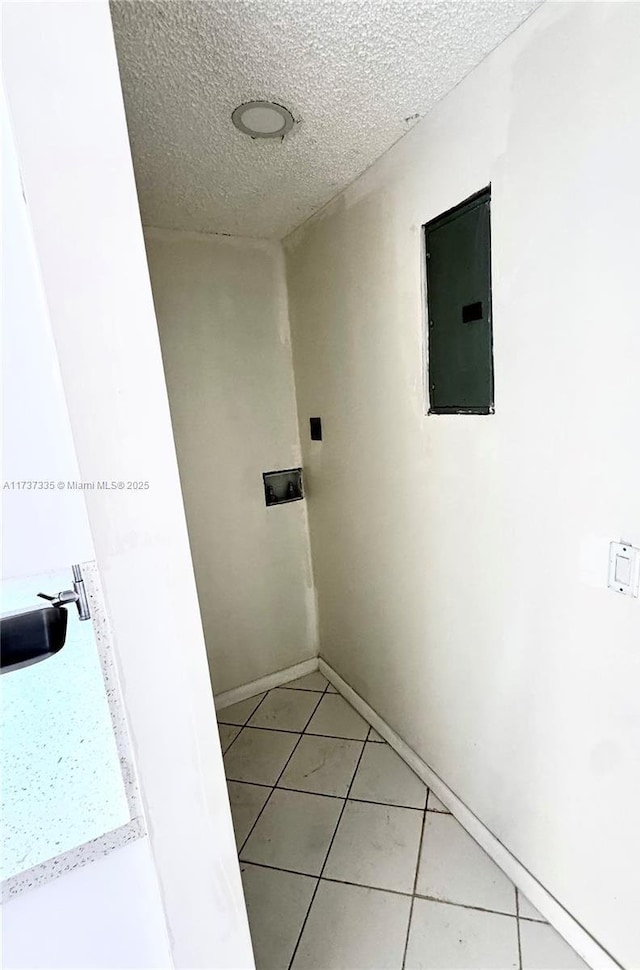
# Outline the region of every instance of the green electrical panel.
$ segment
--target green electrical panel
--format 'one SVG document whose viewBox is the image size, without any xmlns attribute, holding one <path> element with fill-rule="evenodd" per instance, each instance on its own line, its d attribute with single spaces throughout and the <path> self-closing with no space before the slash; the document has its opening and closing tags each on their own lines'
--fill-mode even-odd
<svg viewBox="0 0 640 970">
<path fill-rule="evenodd" d="M 429 413 L 491 414 L 494 410 L 494 388 L 492 331 L 490 226 L 490 190 L 486 189 L 424 226 L 427 273 Z"/>
</svg>

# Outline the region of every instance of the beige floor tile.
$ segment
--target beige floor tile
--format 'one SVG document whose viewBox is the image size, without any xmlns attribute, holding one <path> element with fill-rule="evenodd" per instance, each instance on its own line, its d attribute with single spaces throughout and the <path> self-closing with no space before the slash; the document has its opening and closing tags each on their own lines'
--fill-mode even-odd
<svg viewBox="0 0 640 970">
<path fill-rule="evenodd" d="M 396 970 L 401 967 L 410 909 L 410 898 L 382 891 L 321 881 L 292 966 L 294 970 L 382 970 Z"/>
<path fill-rule="evenodd" d="M 540 922 L 546 922 L 545 918 L 539 912 L 519 890 L 517 890 L 518 896 L 519 916 L 524 919 L 528 919 Z"/>
<path fill-rule="evenodd" d="M 218 727 L 222 752 L 224 753 L 228 748 L 231 743 L 237 736 L 241 729 L 241 726 L 221 724 L 219 722 Z"/>
<path fill-rule="evenodd" d="M 524 920 L 520 922 L 520 934 L 523 970 L 588 970 L 588 966 L 570 946 L 549 924 L 531 921 Z"/>
<path fill-rule="evenodd" d="M 370 728 L 369 737 L 366 739 L 370 742 L 380 743 L 384 744 L 386 743 L 382 737 L 372 728 Z"/>
<path fill-rule="evenodd" d="M 264 868 L 241 862 L 241 872 L 256 966 L 256 970 L 285 970 L 288 966 L 301 930 L 317 881 L 313 877 Z"/>
<path fill-rule="evenodd" d="M 278 789 L 272 795 L 240 855 L 243 860 L 319 876 L 344 803 L 339 799 Z"/>
<path fill-rule="evenodd" d="M 367 722 L 340 696 L 326 693 L 323 697 L 306 730 L 306 733 L 360 740 L 365 740 L 369 729 Z"/>
<path fill-rule="evenodd" d="M 417 810 L 349 801 L 336 834 L 323 875 L 329 877 L 366 886 L 403 892 L 412 892 L 415 875 L 423 814 Z"/>
<path fill-rule="evenodd" d="M 467 905 L 480 907 L 515 915 L 515 888 L 508 878 L 451 815 L 426 812 L 426 817 L 417 887 L 417 894 Z"/>
<path fill-rule="evenodd" d="M 448 809 L 446 807 L 437 797 L 430 789 L 428 796 L 427 804 L 427 808 L 429 811 L 440 812 L 447 814 L 450 814 Z"/>
<path fill-rule="evenodd" d="M 330 683 L 329 682 L 329 686 L 327 689 L 327 693 L 332 693 L 337 694 L 340 692 Z"/>
<path fill-rule="evenodd" d="M 324 691 L 328 683 L 327 679 L 318 671 L 315 671 L 282 686 L 288 689 L 296 689 L 320 692 Z"/>
<path fill-rule="evenodd" d="M 427 789 L 423 783 L 389 745 L 367 742 L 349 795 L 350 799 L 357 799 L 420 809 L 424 809 L 426 801 Z"/>
<path fill-rule="evenodd" d="M 249 719 L 260 703 L 265 696 L 265 692 L 225 708 L 217 713 L 217 719 L 219 723 L 224 724 L 244 725 Z"/>
<path fill-rule="evenodd" d="M 249 726 L 301 732 L 304 728 L 320 698 L 318 693 L 307 691 L 292 691 L 281 687 L 270 691 L 248 722 Z"/>
<path fill-rule="evenodd" d="M 266 785 L 274 785 L 296 744 L 299 738 L 297 734 L 249 728 L 245 728 L 224 757 L 226 775 L 228 779 Z"/>
<path fill-rule="evenodd" d="M 323 794 L 345 797 L 354 774 L 363 746 L 362 742 L 350 740 L 316 736 L 304 735 L 301 740 L 279 783 L 279 787 L 296 789 Z"/>
<path fill-rule="evenodd" d="M 239 849 L 246 838 L 249 832 L 271 792 L 271 788 L 267 787 L 239 782 L 229 781 L 227 784 L 237 848 Z"/>
<path fill-rule="evenodd" d="M 518 963 L 517 923 L 514 917 L 480 911 L 433 901 L 416 899 L 413 910 L 405 966 L 407 970 L 516 970 Z"/>
</svg>

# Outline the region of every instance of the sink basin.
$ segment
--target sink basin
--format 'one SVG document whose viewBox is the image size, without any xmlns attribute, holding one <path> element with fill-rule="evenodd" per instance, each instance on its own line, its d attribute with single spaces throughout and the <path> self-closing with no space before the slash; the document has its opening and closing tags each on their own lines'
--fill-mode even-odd
<svg viewBox="0 0 640 970">
<path fill-rule="evenodd" d="M 64 646 L 67 627 L 67 610 L 62 607 L 43 606 L 4 614 L 0 617 L 0 652 L 2 673 L 15 670 L 38 662 L 54 655 Z"/>
</svg>

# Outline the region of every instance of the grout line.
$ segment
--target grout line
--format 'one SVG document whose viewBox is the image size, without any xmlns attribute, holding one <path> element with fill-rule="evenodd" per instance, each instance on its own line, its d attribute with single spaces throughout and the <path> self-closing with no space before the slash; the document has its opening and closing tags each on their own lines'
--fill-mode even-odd
<svg viewBox="0 0 640 970">
<path fill-rule="evenodd" d="M 326 737 L 338 740 L 350 740 L 355 741 L 361 743 L 366 743 L 366 738 L 356 738 L 352 736 L 341 736 L 327 735 L 316 732 L 305 731 L 307 736 L 318 737 Z"/>
<path fill-rule="evenodd" d="M 225 776 L 225 779 L 227 783 L 231 782 L 235 784 L 242 784 L 254 787 L 258 787 L 263 788 L 272 789 L 276 786 L 270 784 L 266 784 L 259 782 L 247 781 L 243 779 L 239 779 Z"/>
<path fill-rule="evenodd" d="M 269 692 L 265 692 L 265 693 L 256 706 L 247 717 L 247 719 L 243 725 L 234 725 L 226 724 L 226 722 L 221 721 L 217 722 L 226 726 L 239 727 L 240 729 L 235 737 L 224 751 L 223 756 L 227 753 L 243 732 L 246 726 L 248 721 L 258 709 L 267 697 Z"/>
<path fill-rule="evenodd" d="M 378 805 L 384 807 L 398 808 L 410 811 L 421 812 L 424 811 L 414 806 L 402 805 L 395 803 L 353 797 L 349 798 L 347 795 L 341 796 L 318 792 L 310 792 L 305 790 L 290 788 L 286 786 L 280 786 L 280 790 L 286 790 L 295 791 L 300 793 L 318 795 L 322 797 L 328 797 L 340 800 L 347 800 L 353 803 L 362 804 Z"/>
<path fill-rule="evenodd" d="M 346 885 L 358 888 L 363 888 L 379 892 L 387 893 L 400 896 L 404 898 L 412 898 L 411 893 L 393 889 L 386 888 L 379 886 L 371 886 L 333 877 L 322 876 L 320 881 L 341 885 Z"/>
<path fill-rule="evenodd" d="M 311 693 L 324 695 L 327 691 L 330 684 L 327 680 L 327 685 L 321 690 L 302 688 L 293 688 L 286 684 L 271 688 L 264 692 L 263 696 L 257 704 L 255 708 L 251 711 L 244 723 L 240 725 L 230 722 L 224 721 L 224 711 L 230 708 L 224 708 L 216 718 L 218 724 L 223 724 L 227 726 L 238 727 L 242 728 L 247 726 L 249 720 L 270 693 L 275 690 L 286 689 L 300 690 L 306 693 Z M 236 703 L 244 703 L 244 701 L 240 701 Z M 236 705 L 230 705 L 231 708 Z M 254 698 L 246 698 L 249 700 Z M 298 732 L 290 732 L 293 733 L 300 733 Z"/>
<path fill-rule="evenodd" d="M 427 809 L 429 790 L 427 787 L 425 798 L 425 803 L 418 849 L 412 895 L 409 913 L 405 943 L 402 961 L 402 970 L 405 968 L 407 954 L 414 906 L 416 895 L 421 858 L 427 814 Z"/>
<path fill-rule="evenodd" d="M 519 896 L 517 888 L 514 886 L 516 909 L 516 917 L 517 939 L 519 970 L 522 970 L 522 955 L 521 940 L 520 925 L 519 902 Z"/>
<path fill-rule="evenodd" d="M 380 735 L 378 740 L 373 739 L 371 736 L 375 729 L 370 725 L 366 740 L 370 743 L 381 744 L 385 744 L 387 743 Z"/>
<path fill-rule="evenodd" d="M 270 801 L 277 786 L 288 765 L 296 751 L 304 734 L 304 730 L 298 734 L 298 739 L 277 778 L 265 802 L 257 816 L 246 837 L 238 851 L 239 859 L 255 827 Z M 319 697 L 305 725 L 307 726 L 321 702 L 324 695 L 324 691 Z M 253 730 L 260 730 L 259 728 Z"/>
<path fill-rule="evenodd" d="M 291 729 L 277 728 L 265 726 L 258 726 L 247 723 L 241 727 L 253 730 L 267 731 L 277 733 L 287 733 L 296 735 L 302 733 L 301 731 Z M 233 726 L 231 725 L 224 725 L 227 726 Z M 233 725 L 237 727 L 238 725 Z"/>
<path fill-rule="evenodd" d="M 242 844 L 237 849 L 239 862 L 241 853 L 252 833 L 259 819 L 271 798 L 276 787 L 298 746 L 303 735 L 303 732 L 283 732 L 288 733 L 298 734 L 298 740 L 292 749 L 291 753 L 277 779 L 273 786 L 259 786 L 262 787 L 270 787 L 270 791 L 264 804 Z M 256 712 L 271 692 L 270 690 L 264 693 L 264 695 L 250 714 L 238 733 L 226 750 L 225 754 L 231 747 L 242 733 L 247 726 L 249 720 Z M 306 692 L 309 693 L 318 693 L 319 697 L 315 705 L 305 726 L 306 727 L 312 718 L 328 688 L 329 684 L 328 680 L 323 692 Z M 228 782 L 236 779 L 231 779 L 225 776 L 225 780 L 227 783 L 227 794 L 228 792 Z M 263 728 L 252 728 L 252 730 L 266 730 Z"/>
<path fill-rule="evenodd" d="M 513 912 L 507 912 L 503 910 L 495 910 L 484 907 L 471 905 L 449 900 L 442 899 L 437 897 L 418 893 L 416 892 L 414 898 L 467 909 L 479 912 L 490 913 L 496 915 L 500 915 L 516 919 L 516 914 Z"/>
<path fill-rule="evenodd" d="M 256 863 L 247 861 L 245 864 L 267 869 L 273 871 L 282 871 L 290 874 L 306 876 L 309 878 L 333 884 L 346 885 L 356 888 L 363 888 L 379 892 L 387 893 L 400 896 L 404 898 L 411 898 L 411 893 L 398 890 L 385 888 L 378 886 L 372 886 L 334 877 L 320 876 L 306 872 L 279 867 L 263 863 Z"/>
<path fill-rule="evenodd" d="M 330 735 L 307 731 L 298 731 L 275 727 L 251 725 L 247 723 L 243 725 L 233 724 L 221 720 L 217 723 L 229 727 L 238 727 L 242 729 L 246 727 L 255 730 L 273 731 L 283 733 L 290 733 L 294 734 L 305 733 L 307 736 L 314 737 L 328 738 L 338 740 L 346 740 L 355 741 L 359 743 L 366 741 L 366 738 L 359 738 L 337 735 Z M 380 742 L 367 742 L 374 744 L 380 744 Z M 260 705 L 257 706 L 255 713 Z M 307 691 L 306 693 L 312 693 Z"/>
<path fill-rule="evenodd" d="M 291 969 L 315 899 L 317 894 L 330 853 L 343 817 L 352 787 L 360 765 L 366 746 L 366 739 L 362 741 L 362 749 L 354 770 L 340 814 L 328 847 L 318 879 L 296 942 L 289 964 L 289 970 Z"/>
<path fill-rule="evenodd" d="M 235 738 L 230 743 L 223 753 L 225 754 L 235 742 L 245 728 L 250 727 L 255 730 L 265 730 L 280 731 L 283 733 L 299 734 L 304 732 L 283 730 L 279 728 L 259 727 L 254 727 L 248 724 L 249 721 L 257 711 L 266 698 L 273 690 L 281 689 L 283 688 L 272 688 L 266 691 L 256 706 L 248 716 L 244 724 L 240 725 L 227 722 L 222 719 L 224 715 L 224 711 L 221 712 L 222 717 L 217 718 L 217 723 L 225 726 L 234 727 L 239 727 L 239 731 Z M 298 690 L 304 690 L 305 693 L 321 694 L 320 701 L 329 688 L 329 681 L 326 686 L 322 691 L 310 691 L 306 689 L 298 688 L 291 688 Z M 314 714 L 318 705 L 314 709 Z M 236 779 L 226 779 L 230 781 Z"/>
<path fill-rule="evenodd" d="M 244 864 L 275 871 L 280 871 L 295 875 L 301 875 L 313 879 L 334 884 L 347 885 L 357 888 L 363 888 L 408 898 L 423 900 L 457 908 L 466 909 L 487 914 L 504 916 L 516 920 L 515 914 L 473 906 L 452 901 L 398 890 L 385 887 L 371 885 L 323 875 L 319 876 L 315 874 L 253 861 L 245 860 Z"/>
<path fill-rule="evenodd" d="M 278 783 L 273 785 L 269 785 L 259 782 L 254 782 L 228 776 L 225 781 L 258 787 L 274 789 L 276 788 L 280 791 L 289 791 L 302 794 L 334 799 L 343 801 L 347 799 L 347 795 L 338 795 L 330 793 L 301 789 Z M 355 803 L 361 803 L 402 809 L 412 811 L 423 812 L 425 811 L 414 806 L 402 805 L 395 803 L 353 797 L 347 800 Z"/>
<path fill-rule="evenodd" d="M 278 687 L 271 688 L 271 690 L 282 689 L 286 689 L 303 691 L 309 693 L 324 693 L 328 690 L 326 687 L 320 690 L 315 688 L 308 688 L 296 687 L 292 686 L 291 683 L 292 682 L 283 684 Z M 310 676 L 308 675 L 302 675 L 305 676 Z"/>
<path fill-rule="evenodd" d="M 347 795 L 336 795 L 329 793 L 320 792 L 294 788 L 289 786 L 277 784 L 277 786 L 279 791 L 290 791 L 292 792 L 329 798 L 336 800 L 345 800 Z"/>
<path fill-rule="evenodd" d="M 218 721 L 218 730 L 221 726 L 226 727 L 234 727 L 238 728 L 237 732 L 225 748 L 223 745 L 223 742 L 219 732 L 220 741 L 222 754 L 224 756 L 238 736 L 242 729 L 242 726 L 238 725 L 223 725 Z"/>
</svg>

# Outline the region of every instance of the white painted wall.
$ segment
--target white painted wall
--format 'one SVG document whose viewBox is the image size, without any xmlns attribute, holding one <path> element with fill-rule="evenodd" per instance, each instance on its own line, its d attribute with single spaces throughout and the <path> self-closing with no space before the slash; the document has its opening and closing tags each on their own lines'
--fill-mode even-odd
<svg viewBox="0 0 640 970">
<path fill-rule="evenodd" d="M 291 322 L 301 429 L 312 414 L 323 416 L 325 442 L 303 442 L 315 578 L 318 591 L 321 654 L 441 776 L 483 822 L 625 967 L 639 967 L 640 834 L 638 830 L 640 722 L 640 603 L 607 590 L 608 541 L 622 537 L 640 546 L 640 510 L 638 265 L 640 261 L 639 4 L 546 4 L 374 167 L 286 241 Z M 423 323 L 421 225 L 491 182 L 496 416 L 425 416 L 421 362 Z"/>
<path fill-rule="evenodd" d="M 18 162 L 4 96 L 0 101 L 2 116 L 2 407 L 2 578 L 28 576 L 68 566 L 67 589 L 71 582 L 71 565 L 94 557 L 83 492 L 67 489 L 66 482 L 78 480 L 79 475 L 64 394 L 26 203 L 22 191 Z M 38 482 L 55 487 L 38 487 Z"/>
<path fill-rule="evenodd" d="M 70 3 L 54 1 L 4 4 L 4 73 L 20 165 L 82 479 L 149 480 L 149 489 L 86 492 L 89 521 L 113 632 L 123 694 L 174 964 L 191 968 L 252 968 L 253 961 L 217 731 L 181 494 L 108 7 L 107 2 Z M 123 901 L 135 894 L 135 884 L 122 880 Z"/>
<path fill-rule="evenodd" d="M 2 488 L 2 610 L 25 608 L 42 588 L 53 593 L 71 585 L 71 564 L 94 558 L 83 491 L 59 489 L 56 484 L 80 478 L 61 376 L 7 109 L 1 98 L 3 151 L 2 282 L 2 459 L 3 481 L 55 481 L 55 489 Z M 2 677 L 3 847 L 7 874 L 14 874 L 127 822 L 129 815 L 91 624 L 80 623 L 71 610 L 65 650 L 53 660 Z M 27 968 L 162 968 L 172 966 L 164 914 L 147 837 L 101 860 L 3 903 L 2 965 L 8 970 Z M 83 730 L 90 732 L 85 757 L 72 750 Z M 62 820 L 55 786 L 73 801 Z M 28 804 L 22 796 L 30 784 L 33 790 Z M 60 759 L 65 763 L 52 774 L 52 768 Z"/>
<path fill-rule="evenodd" d="M 145 237 L 194 566 L 214 690 L 219 693 L 312 657 L 317 653 L 315 602 L 310 563 L 306 502 L 293 503 L 269 509 L 265 506 L 262 472 L 301 465 L 282 248 L 278 243 L 150 229 Z"/>
</svg>

